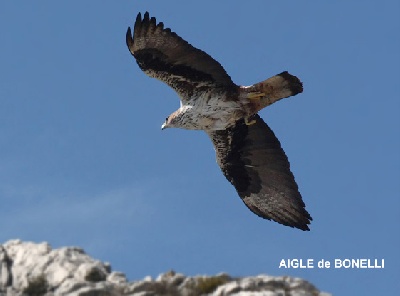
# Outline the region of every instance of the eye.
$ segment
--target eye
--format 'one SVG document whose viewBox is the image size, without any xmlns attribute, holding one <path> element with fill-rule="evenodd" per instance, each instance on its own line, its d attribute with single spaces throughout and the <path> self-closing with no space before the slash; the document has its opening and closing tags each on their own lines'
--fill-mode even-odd
<svg viewBox="0 0 400 296">
<path fill-rule="evenodd" d="M 167 122 L 169 117 L 166 117 L 165 121 Z"/>
</svg>

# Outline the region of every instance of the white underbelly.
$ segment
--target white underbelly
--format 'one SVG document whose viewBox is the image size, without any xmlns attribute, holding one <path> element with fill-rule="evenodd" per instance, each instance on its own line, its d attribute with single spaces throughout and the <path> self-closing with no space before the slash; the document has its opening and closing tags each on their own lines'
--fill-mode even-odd
<svg viewBox="0 0 400 296">
<path fill-rule="evenodd" d="M 222 130 L 234 124 L 237 120 L 243 116 L 243 109 L 238 103 L 230 101 L 229 102 L 219 99 L 210 99 L 207 103 L 191 105 L 188 109 L 189 121 L 192 121 L 191 127 L 190 129 Z"/>
</svg>

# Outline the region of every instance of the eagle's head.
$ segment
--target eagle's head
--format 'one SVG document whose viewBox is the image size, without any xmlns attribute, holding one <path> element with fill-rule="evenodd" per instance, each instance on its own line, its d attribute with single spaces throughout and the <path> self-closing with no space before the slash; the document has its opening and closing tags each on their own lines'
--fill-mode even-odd
<svg viewBox="0 0 400 296">
<path fill-rule="evenodd" d="M 184 113 L 179 108 L 178 110 L 174 112 L 166 118 L 165 122 L 162 124 L 161 129 L 163 130 L 167 128 L 176 127 L 174 128 L 179 128 L 183 127 L 184 123 L 183 121 Z"/>
<path fill-rule="evenodd" d="M 167 117 L 165 121 L 161 127 L 161 129 L 169 128 L 173 128 L 194 129 L 199 129 L 199 128 L 196 124 L 198 120 L 197 119 L 197 114 L 192 112 L 191 109 L 193 107 L 183 106 L 185 107 L 181 107 L 177 110 Z"/>
<path fill-rule="evenodd" d="M 164 130 L 166 128 L 171 127 L 169 121 L 169 120 L 171 116 L 167 116 L 169 117 L 166 117 L 165 122 L 162 124 L 161 129 Z"/>
<path fill-rule="evenodd" d="M 181 116 L 174 113 L 172 113 L 172 114 L 168 116 L 163 124 L 162 123 L 161 129 L 163 130 L 167 128 L 176 127 L 181 127 Z"/>
</svg>

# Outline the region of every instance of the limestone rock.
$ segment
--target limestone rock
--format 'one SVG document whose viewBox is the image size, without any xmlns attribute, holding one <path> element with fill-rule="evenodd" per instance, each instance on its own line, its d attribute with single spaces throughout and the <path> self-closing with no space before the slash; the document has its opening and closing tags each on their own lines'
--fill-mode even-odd
<svg viewBox="0 0 400 296">
<path fill-rule="evenodd" d="M 113 272 L 109 264 L 101 262 L 90 257 L 79 247 L 65 247 L 53 250 L 48 243 L 39 243 L 25 242 L 18 240 L 11 240 L 0 246 L 0 296 L 30 295 L 35 296 L 43 295 L 47 296 L 60 295 L 87 296 L 118 296 L 122 295 L 139 296 L 199 296 L 203 295 L 214 296 L 268 296 L 281 295 L 304 296 L 308 295 L 319 296 L 328 296 L 329 294 L 323 293 L 307 281 L 297 278 L 262 275 L 252 277 L 234 278 L 226 274 L 220 274 L 213 276 L 199 276 L 189 277 L 182 274 L 170 271 L 160 275 L 155 279 L 148 277 L 138 281 L 128 282 L 125 275 L 120 272 Z"/>
</svg>

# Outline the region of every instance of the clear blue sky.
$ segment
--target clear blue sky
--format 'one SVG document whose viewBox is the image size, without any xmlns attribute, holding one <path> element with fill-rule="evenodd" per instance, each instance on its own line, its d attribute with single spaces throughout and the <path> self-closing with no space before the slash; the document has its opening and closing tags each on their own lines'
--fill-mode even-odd
<svg viewBox="0 0 400 296">
<path fill-rule="evenodd" d="M 293 1 L 204 1 L 199 2 L 179 1 L 123 1 L 119 2 L 77 1 L 1 1 L 0 9 L 0 243 L 15 238 L 37 242 L 47 241 L 54 247 L 77 245 L 83 247 L 91 256 L 111 263 L 114 270 L 125 272 L 130 279 L 139 279 L 147 275 L 155 276 L 170 269 L 190 275 L 227 272 L 235 276 L 266 274 L 298 276 L 307 279 L 323 290 L 339 295 L 364 295 L 393 294 L 400 289 L 400 237 L 399 233 L 400 215 L 400 101 L 399 88 L 400 74 L 399 1 L 339 1 L 322 3 Z M 204 133 L 184 130 L 159 130 L 164 118 L 179 107 L 179 102 L 174 92 L 165 85 L 143 74 L 126 48 L 125 33 L 128 26 L 132 26 L 137 13 L 147 10 L 192 44 L 206 51 L 221 63 L 237 84 L 249 85 L 287 69 L 304 81 L 304 94 L 280 101 L 260 113 L 278 137 L 288 156 L 308 210 L 314 218 L 310 232 L 303 232 L 258 218 L 248 210 L 218 169 L 211 143 Z M 342 269 L 278 269 L 279 261 L 285 258 L 319 259 L 352 258 L 385 259 L 385 269 L 346 270 Z"/>
</svg>

